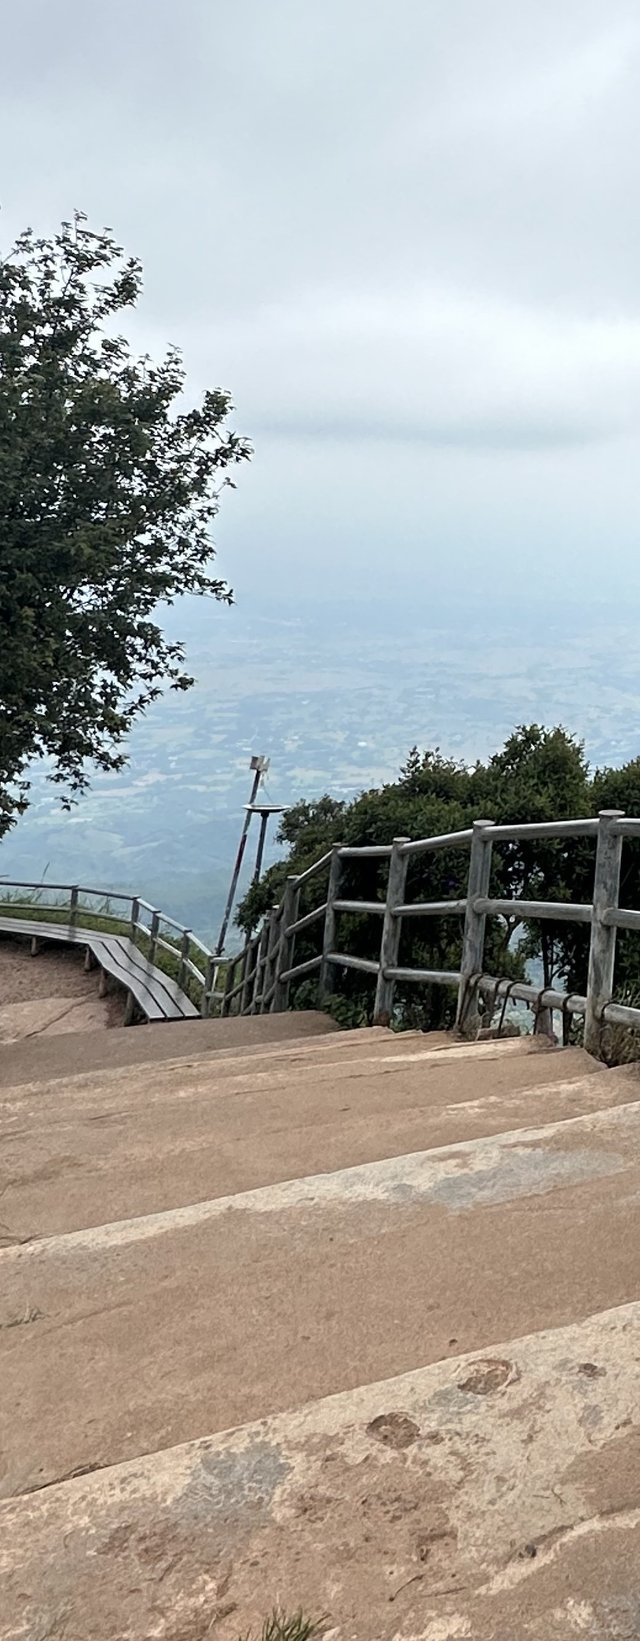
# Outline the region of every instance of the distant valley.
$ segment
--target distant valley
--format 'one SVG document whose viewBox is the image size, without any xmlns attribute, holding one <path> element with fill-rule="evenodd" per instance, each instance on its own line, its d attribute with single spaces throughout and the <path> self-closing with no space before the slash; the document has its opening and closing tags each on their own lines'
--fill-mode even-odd
<svg viewBox="0 0 640 1641">
<path fill-rule="evenodd" d="M 611 614 L 589 635 L 586 617 L 567 625 L 559 618 L 520 617 L 521 641 L 513 637 L 514 620 L 496 621 L 490 636 L 481 622 L 454 610 L 389 609 L 382 602 L 286 610 L 192 604 L 170 614 L 173 628 L 188 638 L 188 663 L 198 679 L 192 692 L 165 697 L 134 730 L 129 767 L 117 777 L 95 776 L 91 791 L 70 814 L 60 811 L 56 790 L 35 772 L 32 809 L 0 847 L 1 876 L 78 882 L 139 892 L 186 922 L 207 939 L 215 938 L 250 781 L 249 758 L 254 751 L 271 757 L 266 797 L 284 804 L 327 791 L 347 797 L 395 776 L 411 745 L 432 746 L 470 762 L 496 748 L 517 721 L 561 722 L 584 737 L 591 761 L 619 763 L 640 752 L 640 690 L 635 619 Z"/>
</svg>

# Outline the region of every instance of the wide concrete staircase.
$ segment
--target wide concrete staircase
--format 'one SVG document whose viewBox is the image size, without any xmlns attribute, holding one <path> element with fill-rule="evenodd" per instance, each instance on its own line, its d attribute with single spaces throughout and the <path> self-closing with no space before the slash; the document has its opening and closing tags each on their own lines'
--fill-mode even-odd
<svg viewBox="0 0 640 1641">
<path fill-rule="evenodd" d="M 320 1015 L 273 1015 L 240 1021 L 207 1022 L 10 1045 L 0 1063 L 0 1355 L 0 1635 L 4 1641 L 237 1641 L 277 1606 L 325 1618 L 325 1631 L 342 1641 L 557 1641 L 640 1637 L 640 1087 L 633 1072 L 607 1072 L 582 1052 L 523 1039 L 477 1044 L 373 1029 L 341 1035 Z"/>
</svg>

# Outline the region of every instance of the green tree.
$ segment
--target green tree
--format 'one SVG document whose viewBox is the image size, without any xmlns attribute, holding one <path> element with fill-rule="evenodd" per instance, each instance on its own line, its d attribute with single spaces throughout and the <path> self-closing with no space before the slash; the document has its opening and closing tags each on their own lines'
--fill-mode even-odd
<svg viewBox="0 0 640 1641">
<path fill-rule="evenodd" d="M 80 213 L 49 240 L 24 232 L 0 267 L 0 835 L 28 804 L 28 762 L 43 755 L 52 760 L 50 778 L 64 786 L 66 803 L 88 784 L 88 765 L 117 770 L 125 760 L 123 744 L 133 722 L 165 686 L 185 690 L 193 681 L 183 670 L 183 647 L 163 636 L 156 610 L 188 592 L 231 602 L 230 588 L 213 574 L 210 526 L 234 468 L 251 454 L 247 442 L 225 427 L 231 404 L 227 391 L 209 390 L 192 409 L 181 404 L 186 377 L 179 351 L 172 347 L 160 363 L 135 355 L 118 329 L 120 314 L 136 305 L 143 281 L 139 261 L 125 256 L 110 230 L 93 233 Z"/>
<path fill-rule="evenodd" d="M 303 871 L 337 842 L 352 846 L 390 843 L 396 836 L 420 837 L 451 832 L 467 826 L 474 813 L 474 772 L 436 750 L 420 754 L 413 748 L 398 781 L 364 793 L 351 803 L 337 804 L 328 796 L 311 804 L 298 804 L 283 820 L 279 840 L 289 845 L 288 855 L 265 875 L 260 884 L 252 888 L 239 909 L 238 920 L 243 930 L 254 928 L 264 912 L 280 898 L 286 875 Z M 452 970 L 459 964 L 460 920 L 455 918 L 415 918 L 404 920 L 400 958 L 402 966 Z M 411 860 L 407 883 L 407 900 L 454 899 L 465 893 L 467 852 L 453 848 Z M 406 1023 L 427 1027 L 452 1023 L 456 995 L 449 989 L 415 988 L 409 984 L 398 987 L 398 1009 Z M 383 903 L 386 890 L 386 863 L 373 857 L 343 863 L 343 898 Z M 380 914 L 340 914 L 340 949 L 369 958 L 379 948 Z M 372 1005 L 372 985 L 354 970 L 345 970 L 340 987 L 354 1018 L 366 1017 Z M 313 878 L 303 892 L 302 911 L 307 911 L 322 897 L 321 878 Z M 296 949 L 298 961 L 313 953 L 317 930 L 299 939 Z M 523 964 L 509 953 L 505 960 L 507 973 L 520 973 Z M 490 960 L 497 935 L 493 928 L 486 946 Z"/>
<path fill-rule="evenodd" d="M 534 724 L 518 726 L 495 755 L 471 768 L 444 757 L 437 749 L 421 753 L 413 747 L 398 779 L 345 804 L 326 797 L 309 804 L 299 803 L 284 819 L 280 835 L 289 852 L 245 898 L 237 918 L 243 928 L 254 928 L 264 912 L 280 898 L 286 874 L 302 872 L 338 841 L 354 846 L 389 843 L 398 835 L 416 839 L 468 828 L 477 817 L 505 823 L 542 822 L 591 814 L 601 807 L 620 807 L 640 813 L 640 760 L 620 771 L 602 771 L 591 778 L 581 741 L 560 727 L 550 729 Z M 485 970 L 499 977 L 519 978 L 532 958 L 540 962 L 544 984 L 563 983 L 571 990 L 585 991 L 589 936 L 588 926 L 543 919 L 523 919 L 516 909 L 512 915 L 487 920 Z M 502 900 L 591 900 L 593 886 L 594 840 L 520 840 L 494 846 L 491 895 Z M 400 956 L 401 967 L 456 971 L 460 963 L 460 918 L 453 917 L 404 919 Z M 457 900 L 465 896 L 469 853 L 465 849 L 445 848 L 411 858 L 407 883 L 407 902 Z M 452 989 L 398 986 L 398 1007 L 404 1022 L 429 1027 L 452 1024 L 456 996 Z M 374 859 L 344 862 L 344 898 L 383 902 L 386 888 L 386 864 Z M 340 914 L 340 948 L 369 958 L 379 950 L 380 918 L 373 914 Z M 357 1018 L 371 1011 L 372 984 L 351 969 L 341 976 L 340 991 Z M 625 845 L 627 904 L 640 904 L 640 845 Z M 303 912 L 322 899 L 320 878 L 314 878 L 303 893 Z M 317 930 L 300 938 L 296 954 L 300 961 L 317 949 Z M 638 966 L 637 945 L 635 960 L 629 947 L 628 964 Z"/>
</svg>

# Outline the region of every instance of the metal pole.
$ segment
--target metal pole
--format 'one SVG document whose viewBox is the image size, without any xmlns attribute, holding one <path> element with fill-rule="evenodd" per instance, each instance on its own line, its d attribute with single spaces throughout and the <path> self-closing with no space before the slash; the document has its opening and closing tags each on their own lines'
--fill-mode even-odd
<svg viewBox="0 0 640 1641">
<path fill-rule="evenodd" d="M 623 840 L 615 825 L 623 816 L 623 810 L 600 811 L 598 819 L 598 835 L 595 870 L 584 1040 L 585 1050 L 596 1057 L 600 1056 L 603 1025 L 603 1009 L 612 998 L 617 930 L 604 921 L 606 913 L 618 907 L 621 858 Z"/>
<path fill-rule="evenodd" d="M 152 913 L 151 924 L 149 935 L 150 942 L 148 954 L 148 960 L 154 964 L 157 953 L 157 946 L 160 918 L 160 914 L 158 910 L 154 909 Z"/>
<path fill-rule="evenodd" d="M 268 768 L 268 759 L 261 757 L 256 757 L 251 759 L 251 767 L 254 771 L 254 778 L 249 802 L 244 819 L 235 864 L 233 870 L 217 944 L 214 955 L 220 957 L 224 950 L 225 941 L 247 842 L 247 837 L 252 815 L 252 807 L 255 802 L 261 781 Z"/>
<path fill-rule="evenodd" d="M 257 884 L 260 880 L 269 816 L 270 810 L 261 810 L 260 828 L 254 870 L 252 880 L 252 885 Z"/>
</svg>

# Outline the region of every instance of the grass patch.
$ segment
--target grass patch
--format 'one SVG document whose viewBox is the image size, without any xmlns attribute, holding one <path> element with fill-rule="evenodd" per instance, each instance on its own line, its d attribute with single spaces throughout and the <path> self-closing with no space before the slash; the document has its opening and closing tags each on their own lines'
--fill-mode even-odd
<svg viewBox="0 0 640 1641">
<path fill-rule="evenodd" d="M 601 1058 L 609 1068 L 635 1063 L 640 1061 L 640 1028 L 611 1023 L 605 1025 L 602 1033 Z M 640 987 L 627 985 L 615 997 L 615 1001 L 627 1007 L 640 1008 Z"/>
<path fill-rule="evenodd" d="M 326 1620 L 311 1620 L 301 1610 L 294 1614 L 288 1616 L 276 1608 L 269 1617 L 264 1620 L 260 1633 L 259 1641 L 317 1641 L 322 1635 Z M 257 1641 L 251 1631 L 241 1641 Z"/>
</svg>

